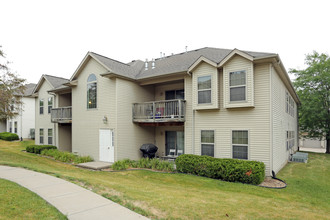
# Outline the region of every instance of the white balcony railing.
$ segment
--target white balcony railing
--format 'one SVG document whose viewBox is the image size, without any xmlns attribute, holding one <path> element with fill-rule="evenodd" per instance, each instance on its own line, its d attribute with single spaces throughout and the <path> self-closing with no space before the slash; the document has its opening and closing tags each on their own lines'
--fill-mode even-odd
<svg viewBox="0 0 330 220">
<path fill-rule="evenodd" d="M 69 106 L 68 107 L 54 108 L 51 109 L 51 122 L 56 123 L 72 123 L 72 108 L 73 107 Z"/>
<path fill-rule="evenodd" d="M 133 103 L 133 122 L 146 123 L 151 123 L 174 122 L 185 122 L 185 100 L 178 99 L 176 100 L 168 100 L 158 101 L 139 103 Z"/>
</svg>

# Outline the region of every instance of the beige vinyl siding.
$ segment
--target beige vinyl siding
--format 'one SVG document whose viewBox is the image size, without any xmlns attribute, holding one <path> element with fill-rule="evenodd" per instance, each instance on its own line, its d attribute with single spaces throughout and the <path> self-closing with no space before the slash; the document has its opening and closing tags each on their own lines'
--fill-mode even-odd
<svg viewBox="0 0 330 220">
<path fill-rule="evenodd" d="M 184 81 L 185 96 L 186 104 L 186 108 L 185 115 L 186 113 L 184 127 L 185 134 L 184 138 L 185 146 L 185 154 L 193 154 L 193 145 L 195 141 L 193 141 L 193 129 L 194 131 L 193 122 L 194 121 L 193 114 L 193 110 L 194 112 L 192 105 L 192 77 L 188 75 L 186 75 Z"/>
<path fill-rule="evenodd" d="M 192 76 L 192 92 L 193 90 L 192 96 L 193 108 L 197 110 L 210 109 L 217 109 L 219 108 L 218 95 L 219 84 L 218 83 L 218 73 L 217 68 L 214 67 L 209 64 L 203 62 L 193 71 Z M 198 78 L 204 76 L 211 76 L 211 102 L 209 105 L 208 103 L 202 104 L 198 104 Z"/>
<path fill-rule="evenodd" d="M 223 85 L 224 89 L 224 107 L 227 108 L 248 107 L 253 107 L 254 105 L 254 91 L 258 92 L 259 91 L 254 89 L 254 70 L 253 63 L 250 61 L 238 55 L 235 55 L 232 59 L 225 64 L 223 68 L 224 76 L 224 81 Z M 230 72 L 241 71 L 243 70 L 247 71 L 246 72 L 246 101 L 243 101 L 231 102 L 230 99 L 229 76 Z"/>
<path fill-rule="evenodd" d="M 158 148 L 157 155 L 160 156 L 164 156 L 166 151 L 166 131 L 184 131 L 184 127 L 182 126 L 160 126 L 155 128 L 155 144 Z"/>
<path fill-rule="evenodd" d="M 72 134 L 71 125 L 63 125 L 59 124 L 57 128 L 57 135 L 58 139 L 57 144 L 58 142 L 58 148 L 63 151 L 66 151 L 71 152 L 72 150 Z"/>
<path fill-rule="evenodd" d="M 117 109 L 117 123 L 115 131 L 115 161 L 127 158 L 132 159 L 137 159 L 141 158 L 142 154 L 140 150 L 141 145 L 145 143 L 155 143 L 154 132 L 154 127 L 141 126 L 132 122 L 132 104 L 138 102 L 154 101 L 154 90 L 153 86 L 140 86 L 133 82 L 120 79 L 116 79 L 116 90 L 117 88 L 116 97 L 116 103 L 112 103 Z"/>
<path fill-rule="evenodd" d="M 60 94 L 56 95 L 58 96 L 58 102 L 57 102 L 58 104 L 57 105 L 58 107 L 62 107 L 71 106 L 72 104 L 71 91 L 70 93 Z"/>
<path fill-rule="evenodd" d="M 286 112 L 285 107 L 286 102 L 286 98 L 285 94 L 287 90 L 283 82 L 276 71 L 272 66 L 271 68 L 272 75 L 271 73 L 272 104 L 272 121 L 273 127 L 272 131 L 273 139 L 273 170 L 277 173 L 287 162 L 289 158 L 289 154 L 294 151 L 287 151 L 286 142 L 286 131 L 294 131 L 295 135 L 295 145 L 293 150 L 297 150 L 297 143 L 298 139 L 297 134 L 297 106 L 295 102 L 294 106 L 295 112 L 293 117 Z"/>
<path fill-rule="evenodd" d="M 232 158 L 232 147 L 231 138 L 233 130 L 248 130 L 249 134 L 249 141 L 248 156 L 249 160 L 255 160 L 264 162 L 266 166 L 266 174 L 270 176 L 270 117 L 269 82 L 270 76 L 269 65 L 256 65 L 254 69 L 255 101 L 255 108 L 234 108 L 226 109 L 222 97 L 220 100 L 220 110 L 216 109 L 215 110 L 199 111 L 195 112 L 194 152 L 192 153 L 199 155 L 201 154 L 201 144 L 200 142 L 201 130 L 214 130 L 215 142 L 215 146 L 214 151 L 215 157 L 222 158 Z M 185 152 L 191 152 L 189 140 L 191 139 L 191 134 L 189 134 L 191 123 L 191 116 L 189 115 L 185 124 L 185 140 L 188 140 L 185 144 Z M 220 81 L 219 85 L 223 85 L 223 73 L 219 72 Z M 186 86 L 187 102 L 189 104 L 188 97 L 189 85 Z M 192 112 L 187 105 L 187 113 Z M 222 93 L 222 89 L 220 86 L 220 98 Z M 188 84 L 189 80 L 186 80 L 186 84 Z"/>
<path fill-rule="evenodd" d="M 155 96 L 154 100 L 156 101 L 165 100 L 166 96 L 165 97 L 166 91 L 175 90 L 185 89 L 184 88 L 184 84 L 183 82 L 181 83 L 172 83 L 163 85 L 159 85 L 155 86 Z"/>
<path fill-rule="evenodd" d="M 55 130 L 56 126 L 55 124 L 51 122 L 51 114 L 48 114 L 48 98 L 52 96 L 54 101 L 54 96 L 49 94 L 50 93 L 46 92 L 54 88 L 49 84 L 47 80 L 44 80 L 38 92 L 38 97 L 36 97 L 35 106 L 36 111 L 35 112 L 35 144 L 39 145 L 40 143 L 40 136 L 39 134 L 40 128 L 44 128 L 44 133 L 43 138 L 44 136 L 44 143 L 42 144 L 48 144 L 48 129 L 53 129 L 53 131 Z M 43 114 L 40 114 L 39 102 L 41 98 L 42 99 L 44 100 L 44 107 Z M 54 143 L 56 139 L 54 132 L 53 135 L 53 145 L 55 145 L 58 143 Z"/>
<path fill-rule="evenodd" d="M 96 61 L 94 59 L 90 59 L 80 73 L 77 86 L 72 88 L 72 151 L 81 155 L 91 155 L 95 161 L 99 159 L 99 129 L 113 129 L 116 133 L 116 80 L 102 77 L 99 75 L 108 71 Z M 96 75 L 97 81 L 97 109 L 87 109 L 87 78 L 92 73 Z M 107 125 L 102 122 L 105 115 L 108 119 Z"/>
</svg>

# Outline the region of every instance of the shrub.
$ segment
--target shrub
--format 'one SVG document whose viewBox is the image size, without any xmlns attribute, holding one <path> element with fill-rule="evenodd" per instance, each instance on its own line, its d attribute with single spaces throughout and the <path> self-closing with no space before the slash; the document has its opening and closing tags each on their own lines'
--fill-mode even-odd
<svg viewBox="0 0 330 220">
<path fill-rule="evenodd" d="M 265 174 L 265 167 L 264 163 L 255 161 L 240 160 L 236 159 L 225 159 L 215 158 L 208 156 L 202 156 L 185 154 L 180 156 L 175 160 L 177 171 L 179 172 L 192 174 L 216 179 L 220 179 L 226 181 L 235 182 L 239 182 L 253 184 L 260 184 L 264 180 Z"/>
<path fill-rule="evenodd" d="M 158 159 L 141 158 L 141 159 L 137 161 L 126 159 L 118 161 L 115 162 L 112 166 L 113 170 L 125 170 L 129 168 L 142 168 L 158 170 L 163 171 L 173 171 L 174 169 L 173 164 L 166 161 L 162 161 Z"/>
<path fill-rule="evenodd" d="M 19 140 L 19 138 L 17 134 L 7 132 L 4 132 L 0 133 L 0 139 L 8 141 Z"/>
<path fill-rule="evenodd" d="M 31 146 L 27 146 L 26 149 L 27 152 L 38 154 L 42 154 L 40 153 L 44 150 L 53 149 L 57 149 L 57 147 L 56 146 L 48 145 L 29 145 Z"/>
<path fill-rule="evenodd" d="M 56 160 L 63 162 L 70 163 L 76 163 L 74 164 L 80 163 L 89 162 L 94 160 L 89 156 L 78 156 L 74 154 L 73 153 L 60 151 L 56 149 L 47 149 L 49 150 L 44 150 L 40 153 L 43 155 L 52 157 Z"/>
</svg>

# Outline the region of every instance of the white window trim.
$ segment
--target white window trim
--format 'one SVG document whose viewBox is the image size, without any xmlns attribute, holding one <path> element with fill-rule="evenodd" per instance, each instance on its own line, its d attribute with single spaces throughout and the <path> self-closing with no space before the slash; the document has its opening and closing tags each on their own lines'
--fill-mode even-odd
<svg viewBox="0 0 330 220">
<path fill-rule="evenodd" d="M 47 110 L 48 114 L 52 113 L 51 112 L 49 109 L 50 106 L 51 106 L 52 109 L 53 107 L 53 103 L 54 101 L 53 97 L 48 97 L 47 102 L 47 107 L 48 105 Z M 52 104 L 50 105 L 49 104 L 49 99 L 53 100 L 52 101 Z"/>
<path fill-rule="evenodd" d="M 97 110 L 98 106 L 98 97 L 97 99 L 98 93 L 98 84 L 96 74 L 92 73 L 90 74 L 89 74 L 86 81 L 87 81 L 86 88 L 86 96 L 87 94 L 86 98 L 87 110 Z M 95 108 L 89 108 L 88 97 L 88 85 L 93 83 L 96 83 L 96 104 Z M 93 81 L 88 82 L 88 79 L 90 75 L 93 75 L 91 74 L 95 75 L 96 79 L 97 80 Z"/>
<path fill-rule="evenodd" d="M 39 99 L 39 114 L 42 115 L 44 114 L 44 108 L 45 102 L 44 104 L 44 99 Z M 42 100 L 43 105 L 41 107 L 40 103 Z M 41 114 L 41 111 L 40 111 L 42 107 L 43 110 Z"/>
<path fill-rule="evenodd" d="M 212 105 L 212 81 L 213 83 L 212 75 L 199 75 L 201 76 L 197 76 L 197 104 L 200 105 Z M 208 77 L 206 76 L 210 76 L 211 82 L 211 87 L 208 89 L 198 89 L 198 79 L 202 77 Z M 199 103 L 199 92 L 203 91 L 207 91 L 210 90 L 210 102 L 208 103 Z"/>
<path fill-rule="evenodd" d="M 52 138 L 52 142 L 51 145 L 53 145 L 53 133 L 53 129 L 52 128 L 48 128 L 47 133 L 47 141 L 48 145 L 50 145 L 49 141 L 49 137 L 52 137 L 50 138 Z M 49 129 L 50 130 L 52 130 L 52 135 L 50 136 L 49 136 Z"/>
<path fill-rule="evenodd" d="M 45 133 L 44 132 L 45 132 L 43 128 L 39 128 L 39 144 L 45 144 L 43 143 L 45 143 L 45 139 L 44 136 L 45 138 Z M 41 137 L 43 137 L 43 142 L 41 143 L 40 140 Z M 40 132 L 40 131 L 43 130 L 43 134 L 42 136 Z"/>
<path fill-rule="evenodd" d="M 247 99 L 248 94 L 247 93 L 247 71 L 245 70 L 237 70 L 233 71 L 230 71 L 229 74 L 228 79 L 229 95 L 229 103 L 240 103 L 249 101 Z M 233 86 L 230 85 L 230 77 L 231 73 L 237 72 L 241 72 L 244 71 L 245 75 L 245 84 Z M 245 88 L 245 100 L 231 101 L 230 96 L 231 98 L 231 88 L 235 88 L 242 87 L 244 86 Z"/>
<path fill-rule="evenodd" d="M 288 91 L 286 91 L 285 98 L 285 112 L 294 118 L 295 118 L 295 102 L 294 100 Z"/>
<path fill-rule="evenodd" d="M 213 157 L 215 157 L 216 153 L 215 155 L 215 139 L 216 141 L 215 134 L 216 134 L 215 130 L 206 129 L 204 130 L 200 130 L 200 144 L 201 142 L 200 147 L 200 155 L 202 155 L 202 145 L 204 144 L 209 145 L 213 145 L 213 149 L 214 153 Z M 206 143 L 202 142 L 202 131 L 213 131 L 214 141 L 213 143 Z"/>
<path fill-rule="evenodd" d="M 232 141 L 232 137 L 233 131 L 247 131 L 248 133 L 248 144 L 234 144 L 237 146 L 247 146 L 248 149 L 247 150 L 248 155 L 246 156 L 248 156 L 247 159 L 240 159 L 243 160 L 250 160 L 250 130 L 248 129 L 233 129 L 230 131 L 231 145 L 231 158 L 235 159 L 239 159 L 237 158 L 233 158 L 233 145 L 234 145 Z"/>
</svg>

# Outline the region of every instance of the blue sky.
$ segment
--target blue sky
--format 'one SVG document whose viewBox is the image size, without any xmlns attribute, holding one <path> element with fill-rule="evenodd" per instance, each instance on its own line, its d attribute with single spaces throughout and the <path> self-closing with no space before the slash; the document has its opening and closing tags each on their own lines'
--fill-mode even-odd
<svg viewBox="0 0 330 220">
<path fill-rule="evenodd" d="M 310 53 L 314 50 L 330 54 L 329 1 L 323 0 L 303 1 L 262 1 L 256 0 L 216 1 L 206 0 L 202 1 L 186 0 L 151 1 L 147 0 L 133 1 L 124 0 L 118 1 L 101 0 L 87 1 L 66 1 L 60 0 L 54 1 L 24 0 L 2 0 L 0 9 L 1 15 L 1 21 L 0 45 L 12 63 L 11 68 L 28 81 L 36 83 L 42 74 L 46 74 L 70 78 L 87 52 L 92 51 L 123 62 L 129 62 L 135 59 L 145 60 L 160 57 L 160 51 L 168 55 L 185 51 L 185 45 L 190 50 L 206 47 L 212 47 L 278 53 L 287 69 L 292 68 L 304 68 L 304 62 L 305 54 Z"/>
</svg>

